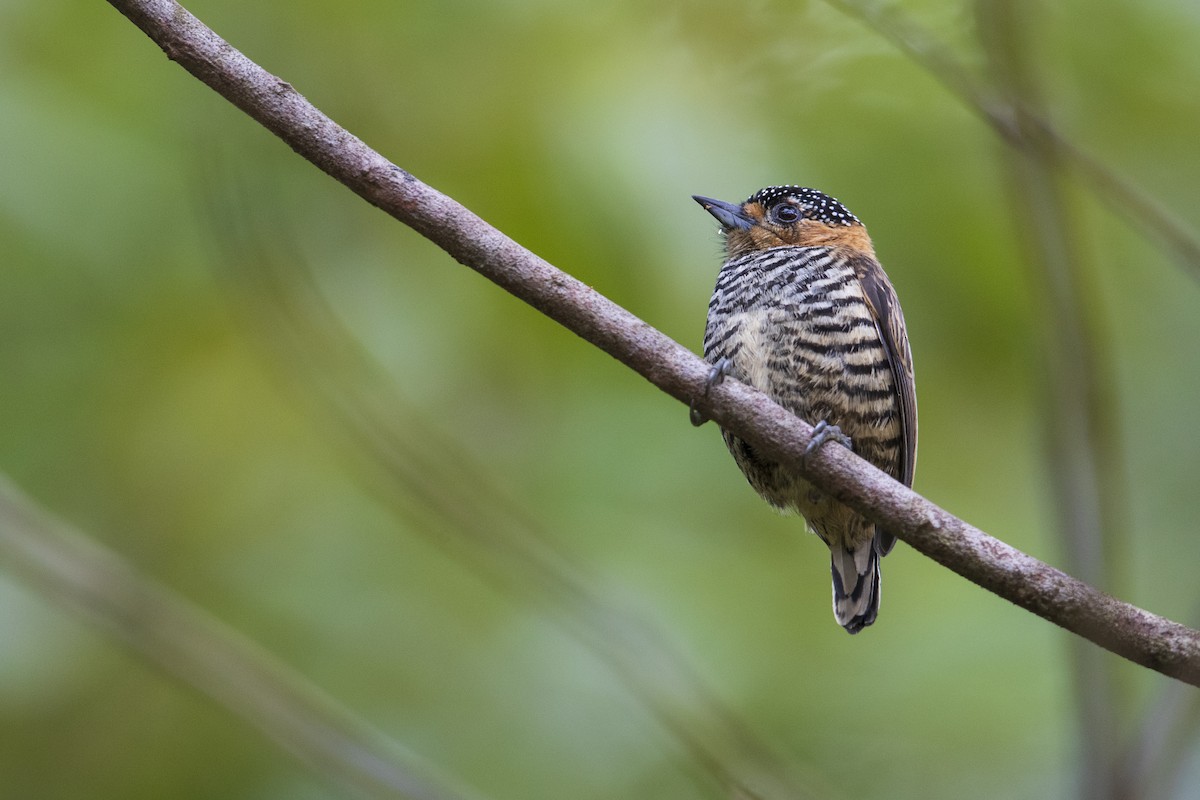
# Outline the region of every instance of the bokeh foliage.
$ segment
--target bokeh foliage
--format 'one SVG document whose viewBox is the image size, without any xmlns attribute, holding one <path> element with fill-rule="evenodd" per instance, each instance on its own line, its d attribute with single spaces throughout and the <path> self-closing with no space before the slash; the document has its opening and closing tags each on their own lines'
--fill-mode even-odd
<svg viewBox="0 0 1200 800">
<path fill-rule="evenodd" d="M 745 485 L 711 427 L 693 431 L 684 408 L 332 183 L 175 65 L 105 2 L 0 4 L 0 467 L 47 506 L 276 654 L 398 740 L 495 798 L 721 796 L 618 676 L 554 622 L 554 611 L 481 576 L 363 476 L 347 447 L 271 342 L 269 300 L 243 280 L 271 258 L 309 272 L 330 305 L 403 396 L 398 422 L 433 445 L 447 435 L 610 594 L 665 631 L 717 694 L 801 774 L 815 797 L 1062 797 L 1076 782 L 1074 719 L 1065 635 L 901 547 L 887 559 L 880 624 L 852 639 L 829 618 L 826 555 L 796 520 L 774 516 Z M 735 200 L 764 185 L 794 181 L 829 191 L 866 221 L 904 305 L 916 360 L 922 436 L 916 488 L 958 515 L 1050 563 L 1061 563 L 1042 454 L 1036 371 L 1040 343 L 997 138 L 929 76 L 865 27 L 822 3 L 357 2 L 347 4 L 203 1 L 188 8 L 383 154 L 695 350 L 720 253 L 712 223 L 687 197 L 696 192 Z M 0 568 L 0 786 L 14 797 L 333 797 L 340 792 L 238 721 L 30 591 Z M 1115 594 L 1177 620 L 1196 623 L 1195 477 L 1200 470 L 1195 401 L 1200 392 L 1200 292 L 1195 279 L 1085 191 L 1073 198 L 1111 346 L 1130 506 Z M 1200 230 L 1195 133 L 1200 124 L 1200 11 L 1187 3 L 1064 3 L 1028 20 L 1052 118 L 1068 136 Z M 981 63 L 970 6 L 927 2 L 907 6 L 973 68 Z M 1114 739 L 1129 740 L 1166 679 L 1119 666 L 1124 699 Z M 447 503 L 474 488 L 446 486 Z"/>
</svg>

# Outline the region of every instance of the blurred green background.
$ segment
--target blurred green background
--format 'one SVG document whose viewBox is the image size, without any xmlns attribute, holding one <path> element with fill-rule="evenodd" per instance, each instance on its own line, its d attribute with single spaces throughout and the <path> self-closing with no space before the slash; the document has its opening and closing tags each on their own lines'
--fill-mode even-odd
<svg viewBox="0 0 1200 800">
<path fill-rule="evenodd" d="M 787 764 L 804 795 L 823 798 L 1056 798 L 1076 794 L 1080 764 L 1069 637 L 901 546 L 887 559 L 880 623 L 851 639 L 830 618 L 827 555 L 797 519 L 775 516 L 745 484 L 712 426 L 693 430 L 685 408 L 345 191 L 183 71 L 105 2 L 6 0 L 0 7 L 0 467 L 43 505 L 278 656 L 384 732 L 491 798 L 728 797 L 625 679 L 563 621 L 554 590 L 523 592 L 521 567 L 457 541 L 454 527 L 377 471 L 322 403 L 318 376 L 340 353 L 291 345 L 259 275 L 307 276 L 399 398 L 385 410 L 432 470 L 435 500 L 488 532 L 503 495 L 604 595 L 658 631 L 732 712 Z M 1042 445 L 1040 338 L 1000 140 L 940 85 L 860 22 L 821 2 L 306 2 L 195 0 L 188 9 L 390 159 L 465 204 L 518 241 L 696 351 L 720 255 L 715 227 L 689 194 L 739 200 L 764 185 L 800 182 L 834 194 L 867 223 L 904 306 L 916 362 L 921 440 L 915 489 L 986 531 L 1053 564 L 1063 565 Z M 0 796 L 18 798 L 322 798 L 346 790 L 293 759 L 239 719 L 51 602 L 0 561 Z M 1071 193 L 1114 384 L 1127 506 L 1111 592 L 1178 621 L 1197 623 L 1197 398 L 1200 394 L 1200 288 L 1191 274 L 1091 195 Z M 1025 21 L 1050 115 L 1070 138 L 1200 231 L 1200 5 L 1171 1 L 1087 3 L 1067 0 Z M 1119 688 L 1111 742 L 1131 748 L 1169 680 L 1112 660 Z M 1183 694 L 1193 721 L 1171 736 L 1166 769 L 1138 797 L 1197 797 L 1200 773 L 1193 693 Z M 905 6 L 974 69 L 983 63 L 970 5 L 926 1 Z"/>
</svg>

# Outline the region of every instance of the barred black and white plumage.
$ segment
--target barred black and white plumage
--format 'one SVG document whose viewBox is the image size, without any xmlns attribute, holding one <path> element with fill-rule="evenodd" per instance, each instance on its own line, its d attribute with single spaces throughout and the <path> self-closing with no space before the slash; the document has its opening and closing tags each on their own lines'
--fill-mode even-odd
<svg viewBox="0 0 1200 800">
<path fill-rule="evenodd" d="M 857 454 L 911 486 L 916 452 L 916 407 L 911 355 L 900 307 L 862 223 L 836 200 L 810 188 L 786 186 L 765 188 L 740 205 L 699 197 L 694 198 L 721 222 L 728 257 L 720 271 L 710 305 L 704 341 L 705 359 L 724 368 L 723 373 L 762 390 L 805 421 L 833 425 L 848 437 Z M 751 445 L 722 430 L 728 449 L 754 489 L 775 508 L 799 512 L 831 551 L 835 619 L 852 634 L 875 622 L 880 600 L 879 559 L 893 547 L 895 539 L 852 510 L 812 487 L 798 473 L 759 455 Z"/>
</svg>

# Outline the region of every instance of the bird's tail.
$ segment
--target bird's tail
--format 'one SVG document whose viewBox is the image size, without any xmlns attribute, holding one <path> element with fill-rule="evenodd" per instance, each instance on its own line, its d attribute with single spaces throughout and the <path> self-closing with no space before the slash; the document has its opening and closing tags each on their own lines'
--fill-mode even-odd
<svg viewBox="0 0 1200 800">
<path fill-rule="evenodd" d="M 852 550 L 836 544 L 831 550 L 833 597 L 833 610 L 836 621 L 850 633 L 855 634 L 876 621 L 880 600 L 880 575 L 879 562 L 880 556 L 874 537 Z"/>
</svg>

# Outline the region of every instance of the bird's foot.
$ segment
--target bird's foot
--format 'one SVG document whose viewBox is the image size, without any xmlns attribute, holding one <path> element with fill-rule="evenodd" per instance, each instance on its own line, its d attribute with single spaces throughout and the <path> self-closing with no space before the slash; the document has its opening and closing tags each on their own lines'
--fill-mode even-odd
<svg viewBox="0 0 1200 800">
<path fill-rule="evenodd" d="M 824 420 L 820 420 L 814 425 L 812 437 L 805 449 L 804 455 L 805 461 L 809 458 L 828 442 L 834 441 L 853 451 L 853 444 L 851 438 L 843 432 L 837 425 L 831 424 Z"/>
<path fill-rule="evenodd" d="M 727 357 L 721 357 L 711 368 L 706 378 L 701 396 L 706 397 L 712 388 L 721 384 L 732 369 L 732 362 Z M 696 398 L 693 399 L 689 407 L 689 417 L 692 424 L 698 427 L 709 421 L 696 406 Z"/>
</svg>

